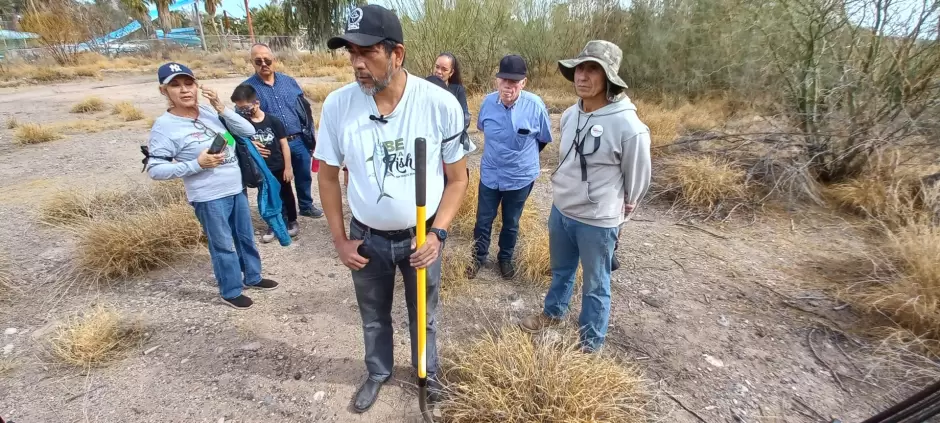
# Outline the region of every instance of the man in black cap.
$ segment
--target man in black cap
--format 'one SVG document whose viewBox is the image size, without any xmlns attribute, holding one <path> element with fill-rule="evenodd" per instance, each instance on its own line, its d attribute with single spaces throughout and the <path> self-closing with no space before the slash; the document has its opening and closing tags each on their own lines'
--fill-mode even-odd
<svg viewBox="0 0 940 423">
<path fill-rule="evenodd" d="M 342 263 L 351 269 L 364 332 L 365 356 L 368 377 L 355 395 L 353 407 L 358 412 L 364 412 L 375 402 L 382 384 L 390 379 L 393 366 L 393 330 L 391 319 L 396 267 L 402 273 L 410 324 L 412 366 L 417 366 L 416 268 L 427 268 L 427 371 L 430 401 L 438 401 L 440 386 L 437 381 L 436 317 L 441 275 L 441 248 L 447 237 L 447 229 L 459 208 L 468 184 L 464 151 L 459 141 L 465 131 L 463 110 L 454 96 L 446 94 L 433 84 L 404 70 L 405 50 L 400 22 L 394 13 L 378 5 L 368 5 L 353 10 L 349 16 L 345 34 L 328 40 L 328 48 L 347 48 L 358 84 L 351 84 L 330 93 L 323 103 L 315 157 L 322 162 L 318 177 L 320 195 L 335 246 Z M 415 140 L 418 136 L 427 140 L 427 242 L 415 249 Z M 346 234 L 338 172 L 342 163 L 347 166 L 349 174 L 347 196 L 352 216 L 348 238 Z"/>
<path fill-rule="evenodd" d="M 487 259 L 490 242 L 492 224 L 501 205 L 502 215 L 502 227 L 499 237 L 499 251 L 497 257 L 501 275 L 508 280 L 515 276 L 515 266 L 512 260 L 518 234 L 519 223 L 525 203 L 540 172 L 539 152 L 552 140 L 549 114 L 542 100 L 535 94 L 525 91 L 527 67 L 523 58 L 517 55 L 508 55 L 501 60 L 496 78 L 498 91 L 487 95 L 482 102 L 478 117 L 477 127 L 484 135 L 483 154 L 481 160 L 478 205 L 474 235 L 474 260 L 468 272 L 472 279 Z"/>
</svg>

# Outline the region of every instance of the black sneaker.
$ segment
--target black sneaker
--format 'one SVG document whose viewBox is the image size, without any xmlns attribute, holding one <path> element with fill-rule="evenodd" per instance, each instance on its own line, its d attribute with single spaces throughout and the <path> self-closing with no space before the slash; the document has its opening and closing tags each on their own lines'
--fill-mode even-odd
<svg viewBox="0 0 940 423">
<path fill-rule="evenodd" d="M 615 271 L 619 269 L 620 265 L 620 264 L 618 259 L 615 254 L 612 259 L 611 267 L 611 271 Z"/>
<path fill-rule="evenodd" d="M 244 295 L 238 295 L 240 296 L 229 299 L 222 298 L 223 303 L 240 310 L 249 309 L 253 305 L 253 301 L 248 297 Z"/>
<path fill-rule="evenodd" d="M 315 206 L 313 206 L 312 209 L 302 210 L 300 211 L 300 215 L 302 216 L 314 218 L 319 218 L 323 216 L 324 215 L 323 211 L 319 209 Z"/>
<path fill-rule="evenodd" d="M 258 284 L 252 285 L 248 285 L 245 287 L 251 289 L 270 290 L 275 290 L 279 285 L 278 283 L 272 280 L 263 278 Z"/>
<path fill-rule="evenodd" d="M 499 261 L 499 269 L 501 274 L 504 279 L 511 279 L 516 275 L 516 270 L 514 264 L 510 261 Z"/>
</svg>

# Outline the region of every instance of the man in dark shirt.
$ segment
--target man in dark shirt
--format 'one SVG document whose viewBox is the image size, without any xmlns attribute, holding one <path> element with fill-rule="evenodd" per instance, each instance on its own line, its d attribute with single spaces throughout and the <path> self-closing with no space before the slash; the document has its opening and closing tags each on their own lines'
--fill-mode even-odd
<svg viewBox="0 0 940 423">
<path fill-rule="evenodd" d="M 312 146 L 304 145 L 302 121 L 306 113 L 300 102 L 303 92 L 296 80 L 285 74 L 274 71 L 273 66 L 276 57 L 266 44 L 256 44 L 250 49 L 251 61 L 256 73 L 243 82 L 253 87 L 256 92 L 262 111 L 277 118 L 282 122 L 287 134 L 287 140 L 290 147 L 290 160 L 296 173 L 296 182 L 297 200 L 299 204 L 300 215 L 318 218 L 323 216 L 323 212 L 314 205 L 311 192 L 312 184 L 311 160 Z"/>
<path fill-rule="evenodd" d="M 234 91 L 231 97 L 236 106 L 236 112 L 251 122 L 257 131 L 252 139 L 255 145 L 268 151 L 265 162 L 270 171 L 277 177 L 280 184 L 280 194 L 284 219 L 288 226 L 288 232 L 292 238 L 299 234 L 299 226 L 297 222 L 297 208 L 291 183 L 294 178 L 292 162 L 285 159 L 290 153 L 285 127 L 279 119 L 262 111 L 254 88 L 247 84 L 240 84 Z M 262 236 L 262 243 L 270 243 L 276 237 L 270 227 L 266 234 Z"/>
</svg>

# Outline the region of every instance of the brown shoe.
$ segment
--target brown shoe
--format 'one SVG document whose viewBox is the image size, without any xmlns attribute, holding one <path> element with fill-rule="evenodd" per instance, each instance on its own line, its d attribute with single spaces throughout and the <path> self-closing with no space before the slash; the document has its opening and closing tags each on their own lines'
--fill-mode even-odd
<svg viewBox="0 0 940 423">
<path fill-rule="evenodd" d="M 555 319 L 547 316 L 543 313 L 535 314 L 525 317 L 520 323 L 521 330 L 531 333 L 536 333 L 549 327 L 556 326 L 562 323 L 562 319 Z"/>
</svg>

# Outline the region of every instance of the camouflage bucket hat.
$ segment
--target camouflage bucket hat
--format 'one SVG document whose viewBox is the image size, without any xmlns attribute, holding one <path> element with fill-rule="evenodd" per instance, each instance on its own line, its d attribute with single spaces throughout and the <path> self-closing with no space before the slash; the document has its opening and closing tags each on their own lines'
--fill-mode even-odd
<svg viewBox="0 0 940 423">
<path fill-rule="evenodd" d="M 579 64 L 590 61 L 597 63 L 604 69 L 607 78 L 609 82 L 625 89 L 627 88 L 626 83 L 619 77 L 618 73 L 622 58 L 622 51 L 616 44 L 602 40 L 593 40 L 588 42 L 577 58 L 564 60 L 559 60 L 559 70 L 566 79 L 573 82 L 574 78 L 575 69 Z"/>
</svg>

